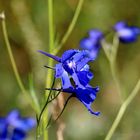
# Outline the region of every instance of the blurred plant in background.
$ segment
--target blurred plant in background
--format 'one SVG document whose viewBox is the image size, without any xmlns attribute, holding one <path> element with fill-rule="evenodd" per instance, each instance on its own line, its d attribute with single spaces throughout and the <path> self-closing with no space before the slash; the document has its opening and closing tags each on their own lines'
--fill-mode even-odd
<svg viewBox="0 0 140 140">
<path fill-rule="evenodd" d="M 36 120 L 32 118 L 22 118 L 19 116 L 19 112 L 16 110 L 14 110 L 10 112 L 7 117 L 3 118 L 0 118 L 0 139 L 3 140 L 21 140 L 25 139 L 26 135 L 27 135 L 26 133 L 36 125 Z"/>
<path fill-rule="evenodd" d="M 94 43 L 87 37 L 81 40 L 87 31 L 94 28 L 101 29 L 104 33 L 105 39 L 103 38 L 100 43 L 98 48 L 102 48 L 98 57 L 99 57 L 94 63 L 94 69 L 92 62 L 90 65 L 96 78 L 89 84 L 94 85 L 99 82 L 100 93 L 95 103 L 101 111 L 100 117 L 95 117 L 89 114 L 76 102 L 74 100 L 69 103 L 66 111 L 61 118 L 57 121 L 56 125 L 54 125 L 48 130 L 46 126 L 48 122 L 48 112 L 51 112 L 54 121 L 63 108 L 64 98 L 68 95 L 59 94 L 58 98 L 51 103 L 54 104 L 49 106 L 50 110 L 44 108 L 41 123 L 37 130 L 37 139 L 48 139 L 48 132 L 50 139 L 70 139 L 86 139 L 90 140 L 95 139 L 118 139 L 123 140 L 136 139 L 140 138 L 139 133 L 140 128 L 138 124 L 140 114 L 138 110 L 139 104 L 138 98 L 128 107 L 131 102 L 138 92 L 140 85 L 139 79 L 140 75 L 140 56 L 139 54 L 140 50 L 139 46 L 140 42 L 137 38 L 139 32 L 139 28 L 130 26 L 128 24 L 140 26 L 139 8 L 140 2 L 130 0 L 116 1 L 104 0 L 106 1 L 81 0 L 77 1 L 69 0 L 54 1 L 50 0 L 46 1 L 39 1 L 35 0 L 27 1 L 10 0 L 8 1 L 0 0 L 0 9 L 5 11 L 8 31 L 8 36 L 5 24 L 5 18 L 3 14 L 1 14 L 2 26 L 0 36 L 1 61 L 0 62 L 1 68 L 0 77 L 1 89 L 0 87 L 1 94 L 0 103 L 1 101 L 0 112 L 1 117 L 13 108 L 19 108 L 24 113 L 28 115 L 39 115 L 46 101 L 49 94 L 54 94 L 53 91 L 44 93 L 45 87 L 51 87 L 53 76 L 53 71 L 44 69 L 42 66 L 46 64 L 52 68 L 54 62 L 50 59 L 46 59 L 41 55 L 37 53 L 37 50 L 45 50 L 49 53 L 55 55 L 59 55 L 66 50 L 76 48 L 79 46 L 79 40 L 81 46 L 91 47 Z M 15 81 L 15 79 L 9 61 L 7 53 L 5 50 L 5 42 L 6 44 L 16 79 Z M 125 22 L 119 22 L 113 27 L 111 26 L 121 20 L 127 21 Z M 34 139 L 35 135 L 34 133 L 29 139 Z M 113 29 L 117 33 L 110 32 Z M 17 80 L 20 90 L 17 85 L 16 80 Z M 60 87 L 59 83 L 56 87 Z M 76 112 L 80 109 L 80 113 Z M 57 131 L 57 135 L 53 134 Z M 24 94 L 17 94 L 20 92 Z M 110 127 L 113 122 L 112 128 Z M 125 45 L 122 43 L 128 43 Z"/>
</svg>

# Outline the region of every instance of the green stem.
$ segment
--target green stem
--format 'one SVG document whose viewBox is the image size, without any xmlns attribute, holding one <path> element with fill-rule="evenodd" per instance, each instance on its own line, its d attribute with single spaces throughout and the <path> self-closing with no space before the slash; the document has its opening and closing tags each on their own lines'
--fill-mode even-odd
<svg viewBox="0 0 140 140">
<path fill-rule="evenodd" d="M 137 94 L 140 89 L 140 79 L 139 79 L 136 85 L 130 94 L 121 106 L 117 116 L 112 125 L 108 133 L 105 138 L 105 140 L 110 140 L 115 131 L 121 120 L 127 108 Z"/>
<path fill-rule="evenodd" d="M 51 53 L 53 51 L 54 47 L 54 30 L 53 17 L 53 0 L 48 0 L 48 11 L 49 25 L 49 53 Z"/>
<path fill-rule="evenodd" d="M 48 0 L 48 12 L 49 28 L 49 53 L 53 53 L 52 52 L 54 48 L 54 32 L 53 17 L 53 0 Z M 48 140 L 48 131 L 46 130 L 46 126 L 48 122 L 48 110 L 45 110 L 43 114 L 46 114 L 42 116 L 43 118 L 43 136 L 44 140 Z M 49 70 L 47 72 L 46 83 L 46 87 L 50 87 L 51 85 L 51 81 L 53 72 Z M 53 65 L 53 63 L 52 59 L 49 59 L 48 61 L 48 65 L 51 66 Z M 46 92 L 45 97 L 47 100 L 48 95 Z"/>
<path fill-rule="evenodd" d="M 33 75 L 31 74 L 29 74 L 29 84 L 30 94 L 32 98 L 37 109 L 39 111 L 40 111 L 40 107 L 37 96 L 36 95 L 34 88 L 33 77 Z M 39 113 L 40 112 L 38 112 L 38 113 Z"/>
<path fill-rule="evenodd" d="M 114 61 L 115 62 L 110 61 L 110 67 L 113 79 L 115 83 L 116 87 L 117 88 L 119 97 L 121 102 L 122 102 L 122 97 L 121 93 L 120 82 L 118 76 L 118 74 L 116 68 L 116 62 Z"/>
<path fill-rule="evenodd" d="M 84 0 L 79 0 L 78 4 L 76 9 L 72 20 L 67 30 L 60 43 L 57 48 L 53 51 L 53 54 L 56 55 L 59 51 L 61 48 L 65 43 L 72 32 L 76 24 L 78 18 L 80 14 Z"/>
<path fill-rule="evenodd" d="M 105 54 L 108 60 L 110 60 L 110 51 L 109 53 L 110 46 L 106 43 L 107 42 L 103 39 L 101 42 L 102 47 Z"/>
<path fill-rule="evenodd" d="M 11 48 L 8 37 L 6 26 L 5 20 L 5 16 L 3 12 L 1 15 L 1 17 L 4 17 L 0 19 L 2 20 L 2 29 L 4 37 L 4 38 L 8 52 L 11 62 L 15 76 L 18 84 L 22 92 L 25 96 L 26 98 L 29 102 L 31 106 L 35 111 L 37 113 L 39 113 L 39 111 L 36 107 L 35 104 L 31 99 L 28 93 L 23 84 L 18 72 L 16 64 L 14 58 Z"/>
<path fill-rule="evenodd" d="M 115 35 L 113 39 L 113 44 L 114 45 L 110 46 L 104 41 L 106 40 L 102 40 L 101 45 L 102 43 L 102 47 L 107 58 L 109 62 L 111 73 L 116 86 L 118 90 L 118 95 L 119 93 L 120 100 L 122 100 L 121 94 L 121 90 L 119 78 L 118 73 L 116 66 L 116 61 L 117 53 L 119 45 L 119 40 L 117 35 Z"/>
<path fill-rule="evenodd" d="M 120 96 L 120 101 L 122 101 L 121 89 L 120 82 L 117 69 L 116 64 L 117 53 L 119 45 L 119 40 L 117 35 L 115 35 L 113 40 L 113 44 L 111 48 L 111 52 L 109 60 L 110 64 L 110 67 L 112 75 L 113 78 L 115 83 L 118 90 L 119 98 Z"/>
</svg>

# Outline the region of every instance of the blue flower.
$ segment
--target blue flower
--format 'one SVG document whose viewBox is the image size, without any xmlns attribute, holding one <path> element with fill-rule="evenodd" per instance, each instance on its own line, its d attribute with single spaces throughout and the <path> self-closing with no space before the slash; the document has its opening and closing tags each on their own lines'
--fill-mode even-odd
<svg viewBox="0 0 140 140">
<path fill-rule="evenodd" d="M 88 33 L 88 37 L 81 40 L 80 43 L 80 47 L 83 49 L 89 50 L 90 52 L 91 57 L 92 55 L 93 60 L 95 60 L 98 54 L 99 50 L 101 46 L 101 43 L 100 43 L 103 38 L 103 34 L 100 30 L 96 29 L 92 30 L 91 29 Z"/>
<path fill-rule="evenodd" d="M 26 137 L 26 133 L 31 129 L 34 127 L 35 127 L 36 123 L 35 119 L 31 118 L 21 118 L 18 111 L 17 110 L 13 110 L 13 111 L 9 113 L 7 117 L 3 118 L 0 118 L 0 139 L 3 140 L 22 140 Z"/>
<path fill-rule="evenodd" d="M 77 86 L 84 89 L 84 86 L 88 85 L 89 81 L 91 80 L 93 76 L 91 72 L 89 70 L 89 66 L 87 64 L 88 62 L 93 60 L 92 56 L 90 55 L 89 51 L 85 50 L 80 51 L 78 50 L 69 50 L 65 52 L 64 52 L 61 58 L 52 55 L 45 52 L 39 51 L 47 56 L 52 58 L 58 62 L 61 62 L 55 65 L 55 77 L 57 78 L 61 78 L 62 82 L 62 86 L 65 90 L 66 89 L 74 86 L 71 85 L 70 78 L 72 78 L 74 80 L 76 88 Z M 56 57 L 57 59 L 54 58 Z"/>
<path fill-rule="evenodd" d="M 140 28 L 132 26 L 128 26 L 125 22 L 121 21 L 117 23 L 116 23 L 114 27 L 113 27 L 115 31 L 116 31 L 119 38 L 122 43 L 130 43 L 136 41 L 138 36 L 140 33 Z"/>
<path fill-rule="evenodd" d="M 94 88 L 89 85 L 90 80 L 93 78 L 93 74 L 90 71 L 89 66 L 87 63 L 90 61 L 92 61 L 96 58 L 92 56 L 94 55 L 90 53 L 92 52 L 92 50 L 88 51 L 90 50 L 69 50 L 64 52 L 61 58 L 57 56 L 52 55 L 45 52 L 39 51 L 40 53 L 44 54 L 49 57 L 57 61 L 59 63 L 57 64 L 56 64 L 54 69 L 55 71 L 55 76 L 56 78 L 60 78 L 62 82 L 62 89 L 61 91 L 69 93 L 72 93 L 72 96 L 74 96 L 79 100 L 81 101 L 91 114 L 97 115 L 101 114 L 99 112 L 95 112 L 91 109 L 91 105 L 96 98 L 96 95 L 99 90 L 99 88 Z M 73 83 L 71 82 L 71 78 L 73 79 Z M 47 89 L 50 90 L 54 90 L 52 89 Z M 94 34 L 91 35 L 94 36 Z"/>
</svg>

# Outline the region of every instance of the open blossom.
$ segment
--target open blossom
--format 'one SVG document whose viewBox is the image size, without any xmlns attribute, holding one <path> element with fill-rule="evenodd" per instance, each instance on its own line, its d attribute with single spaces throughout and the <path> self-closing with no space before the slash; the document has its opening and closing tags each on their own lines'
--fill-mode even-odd
<svg viewBox="0 0 140 140">
<path fill-rule="evenodd" d="M 93 78 L 93 74 L 90 71 L 89 66 L 87 63 L 90 61 L 92 61 L 96 59 L 92 57 L 89 50 L 69 50 L 64 52 L 61 58 L 57 56 L 54 56 L 45 52 L 41 51 L 38 51 L 53 59 L 57 61 L 59 63 L 54 66 L 55 73 L 55 77 L 58 78 L 60 78 L 62 82 L 62 87 L 61 91 L 65 92 L 70 93 L 79 100 L 81 101 L 91 114 L 98 115 L 99 115 L 99 112 L 95 112 L 91 109 L 91 105 L 94 101 L 96 97 L 96 95 L 99 90 L 99 88 L 94 88 L 89 85 L 90 80 Z M 73 84 L 72 84 L 70 79 L 72 78 L 74 82 Z"/>
<path fill-rule="evenodd" d="M 137 40 L 138 35 L 140 35 L 140 28 L 133 26 L 128 26 L 125 22 L 121 21 L 117 23 L 113 26 L 115 27 L 113 27 L 117 34 L 119 38 L 122 43 L 129 43 L 133 42 Z"/>
<path fill-rule="evenodd" d="M 72 87 L 72 85 L 70 81 L 70 77 L 71 78 L 74 80 L 75 84 L 75 86 L 82 88 L 84 88 L 84 86 L 86 86 L 93 77 L 93 74 L 90 72 L 88 64 L 87 64 L 88 62 L 93 60 L 94 59 L 90 56 L 89 51 L 85 50 L 80 51 L 78 50 L 69 50 L 65 52 L 64 52 L 61 58 L 58 59 L 58 57 L 55 58 L 55 56 L 49 54 L 45 52 L 39 51 L 40 52 L 48 56 L 49 57 L 53 58 L 55 60 L 60 63 L 55 65 L 55 77 L 57 78 L 61 78 L 62 82 L 62 87 L 65 89 L 71 87 Z"/>
<path fill-rule="evenodd" d="M 18 111 L 16 110 L 14 110 L 10 112 L 7 117 L 0 117 L 0 140 L 24 140 L 28 131 L 32 129 L 34 126 L 35 128 L 36 123 L 35 119 L 31 118 L 21 118 Z"/>
<path fill-rule="evenodd" d="M 96 98 L 97 93 L 99 90 L 99 88 L 97 87 L 95 88 L 88 84 L 93 79 L 93 75 L 88 64 L 90 61 L 94 61 L 96 58 L 98 54 L 99 50 L 101 46 L 101 41 L 103 37 L 103 33 L 99 30 L 95 29 L 89 31 L 89 35 L 88 37 L 81 40 L 80 42 L 80 46 L 82 50 L 78 50 L 74 49 L 68 50 L 63 53 L 61 57 L 55 56 L 46 52 L 40 51 L 39 52 L 53 59 L 58 62 L 55 66 L 54 68 L 55 72 L 55 78 L 59 78 L 61 79 L 62 87 L 59 91 L 68 92 L 66 93 L 71 93 L 73 97 L 76 97 L 88 110 L 91 114 L 97 115 L 101 114 L 98 112 L 94 112 L 91 107 L 91 105 L 94 101 Z M 71 78 L 74 81 L 72 82 L 71 83 Z M 50 89 L 48 88 L 47 88 L 48 90 Z"/>
</svg>

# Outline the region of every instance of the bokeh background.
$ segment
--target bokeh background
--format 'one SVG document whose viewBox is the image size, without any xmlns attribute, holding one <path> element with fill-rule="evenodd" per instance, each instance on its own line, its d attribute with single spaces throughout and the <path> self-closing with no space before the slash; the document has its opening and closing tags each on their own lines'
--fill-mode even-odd
<svg viewBox="0 0 140 140">
<path fill-rule="evenodd" d="M 26 88 L 29 88 L 29 74 L 33 75 L 35 91 L 41 104 L 42 98 L 43 98 L 42 93 L 44 93 L 46 69 L 42 66 L 47 63 L 47 57 L 43 56 L 36 51 L 40 49 L 46 51 L 48 50 L 49 39 L 48 28 L 48 9 L 47 0 L 0 0 L 0 12 L 5 11 L 9 38 L 18 69 Z M 62 116 L 62 118 L 66 126 L 64 132 L 64 140 L 102 140 L 107 133 L 120 107 L 120 102 L 118 94 L 110 72 L 108 62 L 102 49 L 96 61 L 90 64 L 94 74 L 94 78 L 91 83 L 94 86 L 100 86 L 100 91 L 95 102 L 93 104 L 93 109 L 101 111 L 101 115 L 98 117 L 91 115 L 81 103 L 74 99 L 71 100 Z M 82 10 L 75 27 L 72 33 L 58 55 L 60 56 L 65 50 L 79 47 L 79 41 L 86 35 L 88 30 L 95 28 L 100 29 L 105 32 L 111 29 L 112 26 L 118 21 L 123 20 L 132 25 L 140 26 L 140 0 L 85 0 Z M 18 108 L 23 116 L 35 116 L 35 114 L 22 94 L 16 81 L 5 45 L 1 26 L 0 29 L 0 116 L 5 116 L 11 109 Z M 140 37 L 137 42 L 128 45 L 120 44 L 117 59 L 117 64 L 122 84 L 121 84 L 124 91 L 123 98 L 125 99 L 134 87 L 140 75 Z M 112 139 L 115 140 L 125 140 L 140 139 L 140 108 L 139 110 L 140 102 L 140 95 L 138 94 L 125 113 Z M 65 32 L 73 16 L 78 0 L 54 0 L 54 16 L 55 38 L 57 40 L 61 39 Z M 49 129 L 50 140 L 56 140 L 56 128 L 55 126 Z M 30 135 L 29 139 L 35 139 L 35 129 Z M 108 39 L 111 43 L 112 38 Z"/>
</svg>

